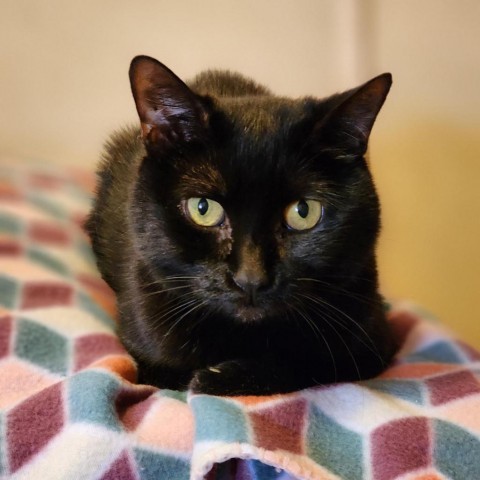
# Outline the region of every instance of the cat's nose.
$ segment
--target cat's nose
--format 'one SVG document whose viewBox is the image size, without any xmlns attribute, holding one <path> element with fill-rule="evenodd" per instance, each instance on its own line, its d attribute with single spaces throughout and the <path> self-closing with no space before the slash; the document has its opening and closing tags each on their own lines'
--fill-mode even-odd
<svg viewBox="0 0 480 480">
<path fill-rule="evenodd" d="M 236 252 L 236 264 L 232 271 L 232 278 L 235 285 L 241 289 L 246 295 L 250 304 L 255 305 L 258 292 L 269 284 L 269 279 L 264 260 L 264 250 L 258 243 L 254 243 L 251 238 L 245 238 L 238 246 Z"/>
<path fill-rule="evenodd" d="M 239 269 L 232 277 L 235 284 L 245 293 L 248 298 L 249 302 L 253 305 L 255 305 L 257 301 L 257 295 L 259 291 L 267 286 L 269 281 L 266 273 L 262 270 L 258 270 L 254 271 L 247 269 Z"/>
</svg>

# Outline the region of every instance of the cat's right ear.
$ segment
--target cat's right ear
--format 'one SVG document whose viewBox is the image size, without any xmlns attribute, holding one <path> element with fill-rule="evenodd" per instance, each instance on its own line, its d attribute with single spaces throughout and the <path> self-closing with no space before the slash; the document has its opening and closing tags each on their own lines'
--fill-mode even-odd
<svg viewBox="0 0 480 480">
<path fill-rule="evenodd" d="M 160 149 L 179 142 L 188 142 L 198 139 L 204 133 L 208 123 L 208 113 L 200 98 L 190 90 L 188 86 L 169 69 L 158 61 L 148 56 L 136 56 L 131 63 L 129 73 L 131 87 L 141 125 L 142 135 L 147 148 Z"/>
</svg>

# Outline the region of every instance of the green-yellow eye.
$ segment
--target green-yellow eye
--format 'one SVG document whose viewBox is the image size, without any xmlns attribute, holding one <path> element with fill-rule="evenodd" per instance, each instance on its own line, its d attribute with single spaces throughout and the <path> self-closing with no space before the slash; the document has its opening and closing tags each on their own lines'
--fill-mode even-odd
<svg viewBox="0 0 480 480">
<path fill-rule="evenodd" d="M 192 221 L 199 225 L 207 227 L 219 226 L 224 222 L 225 214 L 223 207 L 217 202 L 211 199 L 206 198 L 192 197 L 187 200 L 186 207 L 187 212 Z"/>
<path fill-rule="evenodd" d="M 305 230 L 313 228 L 320 220 L 322 213 L 322 207 L 319 201 L 308 199 L 301 199 L 290 204 L 285 210 L 284 215 L 286 223 L 291 229 L 298 230 Z"/>
</svg>

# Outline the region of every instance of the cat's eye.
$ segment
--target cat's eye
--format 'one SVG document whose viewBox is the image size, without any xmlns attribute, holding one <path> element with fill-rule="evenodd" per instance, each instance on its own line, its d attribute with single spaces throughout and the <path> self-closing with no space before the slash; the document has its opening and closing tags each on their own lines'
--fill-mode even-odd
<svg viewBox="0 0 480 480">
<path fill-rule="evenodd" d="M 192 197 L 187 200 L 186 205 L 186 210 L 192 221 L 201 226 L 209 227 L 218 226 L 222 224 L 225 218 L 225 213 L 223 208 L 217 201 L 203 197 Z"/>
<path fill-rule="evenodd" d="M 305 230 L 313 228 L 320 221 L 322 214 L 322 206 L 319 201 L 311 199 L 301 199 L 290 204 L 285 210 L 284 215 L 285 221 L 288 227 L 294 230 Z"/>
</svg>

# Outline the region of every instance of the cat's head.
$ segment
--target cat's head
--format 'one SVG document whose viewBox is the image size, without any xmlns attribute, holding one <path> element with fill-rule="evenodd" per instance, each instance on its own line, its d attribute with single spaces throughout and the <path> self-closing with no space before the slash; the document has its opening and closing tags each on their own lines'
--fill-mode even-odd
<svg viewBox="0 0 480 480">
<path fill-rule="evenodd" d="M 273 96 L 265 89 L 238 75 L 218 72 L 205 73 L 189 87 L 166 67 L 153 59 L 141 56 L 134 59 L 129 72 L 147 155 L 141 164 L 133 208 L 136 247 L 155 280 L 163 280 L 163 288 L 179 288 L 177 293 L 194 295 L 198 305 L 248 321 L 274 316 L 291 308 L 296 309 L 306 295 L 320 298 L 338 294 L 362 278 L 376 287 L 375 244 L 379 228 L 379 206 L 377 196 L 364 158 L 371 129 L 391 85 L 391 75 L 383 74 L 359 87 L 323 100 L 308 98 L 294 100 Z"/>
</svg>

